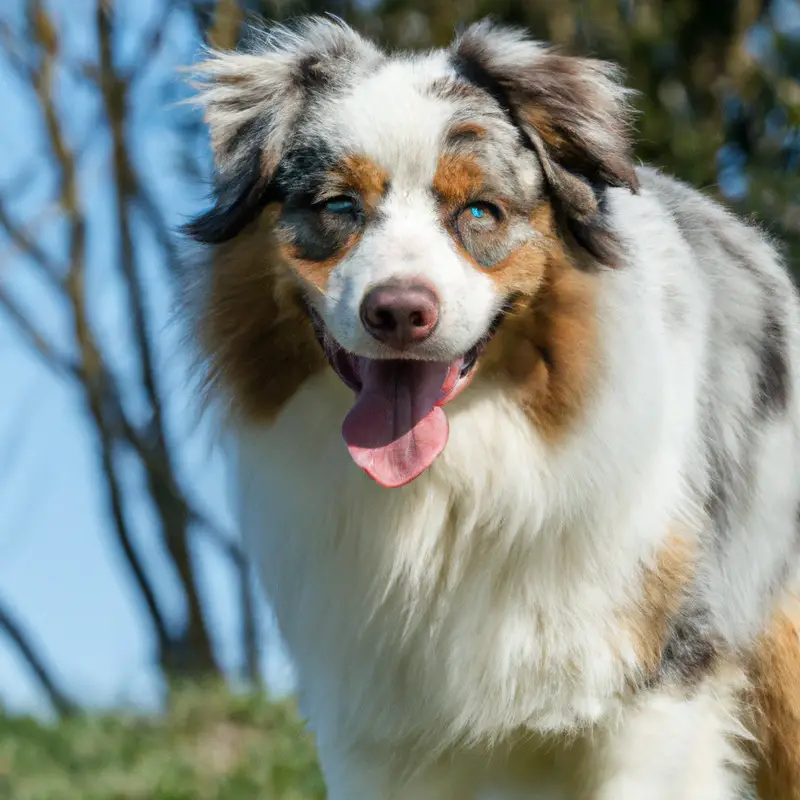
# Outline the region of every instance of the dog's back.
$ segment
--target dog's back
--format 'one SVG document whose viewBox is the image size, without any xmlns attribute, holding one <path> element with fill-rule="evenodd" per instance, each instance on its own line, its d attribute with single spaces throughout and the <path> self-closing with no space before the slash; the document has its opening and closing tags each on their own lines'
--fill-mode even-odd
<svg viewBox="0 0 800 800">
<path fill-rule="evenodd" d="M 657 174 L 645 178 L 674 218 L 693 251 L 694 262 L 709 290 L 705 379 L 698 398 L 703 407 L 702 426 L 706 462 L 704 508 L 709 524 L 706 534 L 704 568 L 697 588 L 714 620 L 708 631 L 719 638 L 719 644 L 742 660 L 752 684 L 749 698 L 760 794 L 766 798 L 800 798 L 800 634 L 797 598 L 800 548 L 800 499 L 798 473 L 798 395 L 796 390 L 800 358 L 797 294 L 791 278 L 763 233 L 744 224 L 690 188 Z M 691 625 L 678 630 L 679 647 L 693 647 Z"/>
</svg>

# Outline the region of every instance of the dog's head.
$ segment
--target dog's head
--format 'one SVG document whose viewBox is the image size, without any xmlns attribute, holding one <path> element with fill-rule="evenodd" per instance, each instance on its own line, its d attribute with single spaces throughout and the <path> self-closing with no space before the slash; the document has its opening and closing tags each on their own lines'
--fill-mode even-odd
<svg viewBox="0 0 800 800">
<path fill-rule="evenodd" d="M 607 187 L 637 188 L 629 153 L 626 93 L 609 64 L 555 54 L 518 31 L 481 23 L 466 30 L 449 49 L 421 55 L 387 55 L 336 20 L 310 19 L 292 29 L 274 28 L 249 53 L 214 53 L 200 68 L 200 96 L 211 132 L 217 170 L 214 207 L 187 226 L 191 237 L 212 247 L 212 269 L 199 326 L 213 381 L 222 383 L 245 415 L 272 417 L 310 375 L 330 365 L 357 396 L 344 422 L 343 434 L 355 461 L 384 486 L 402 486 L 426 469 L 445 446 L 448 431 L 443 406 L 464 389 L 478 370 L 501 369 L 524 389 L 532 413 L 547 417 L 546 393 L 554 404 L 569 406 L 570 385 L 592 357 L 575 352 L 581 343 L 553 344 L 554 323 L 561 340 L 590 335 L 587 276 L 593 269 L 615 266 L 620 246 L 603 213 Z"/>
</svg>

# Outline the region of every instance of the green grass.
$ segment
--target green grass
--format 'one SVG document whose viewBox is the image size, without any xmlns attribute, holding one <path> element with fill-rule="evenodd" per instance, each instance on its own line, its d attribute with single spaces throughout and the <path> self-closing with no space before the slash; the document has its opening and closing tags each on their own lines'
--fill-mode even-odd
<svg viewBox="0 0 800 800">
<path fill-rule="evenodd" d="M 84 715 L 51 725 L 27 718 L 0 717 L 0 798 L 19 800 L 266 800 L 323 800 L 323 784 L 316 765 L 314 748 L 291 703 L 276 703 L 259 696 L 233 696 L 225 691 L 194 688 L 179 691 L 170 711 L 162 717 L 146 717 L 129 714 Z"/>
</svg>

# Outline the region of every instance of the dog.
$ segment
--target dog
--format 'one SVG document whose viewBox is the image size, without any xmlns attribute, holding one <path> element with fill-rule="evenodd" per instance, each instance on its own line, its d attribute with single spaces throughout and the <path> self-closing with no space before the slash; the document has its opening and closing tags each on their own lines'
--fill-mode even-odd
<svg viewBox="0 0 800 800">
<path fill-rule="evenodd" d="M 330 800 L 463 800 L 489 797 L 612 800 L 729 800 L 756 786 L 761 798 L 800 799 L 800 655 L 797 590 L 800 540 L 800 317 L 797 294 L 777 249 L 764 234 L 692 188 L 632 160 L 632 100 L 616 66 L 551 50 L 520 30 L 482 21 L 463 30 L 449 48 L 425 53 L 386 53 L 336 18 L 309 18 L 263 31 L 241 52 L 209 52 L 197 69 L 196 96 L 209 126 L 215 164 L 212 207 L 185 226 L 207 256 L 207 267 L 192 270 L 189 308 L 210 397 L 225 410 L 235 467 L 236 501 L 242 529 L 296 669 L 301 708 L 314 734 Z"/>
</svg>

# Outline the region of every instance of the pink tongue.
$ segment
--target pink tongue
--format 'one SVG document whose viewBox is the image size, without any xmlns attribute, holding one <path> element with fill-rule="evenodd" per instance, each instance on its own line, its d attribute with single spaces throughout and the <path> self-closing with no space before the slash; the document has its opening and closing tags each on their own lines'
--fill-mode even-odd
<svg viewBox="0 0 800 800">
<path fill-rule="evenodd" d="M 448 425 L 444 410 L 435 404 L 442 398 L 444 386 L 452 367 L 447 363 L 401 360 L 377 360 L 358 358 L 358 364 L 362 388 L 355 404 L 344 420 L 342 432 L 354 462 L 384 487 L 394 488 L 407 484 L 428 468 L 444 449 L 448 436 Z"/>
</svg>

